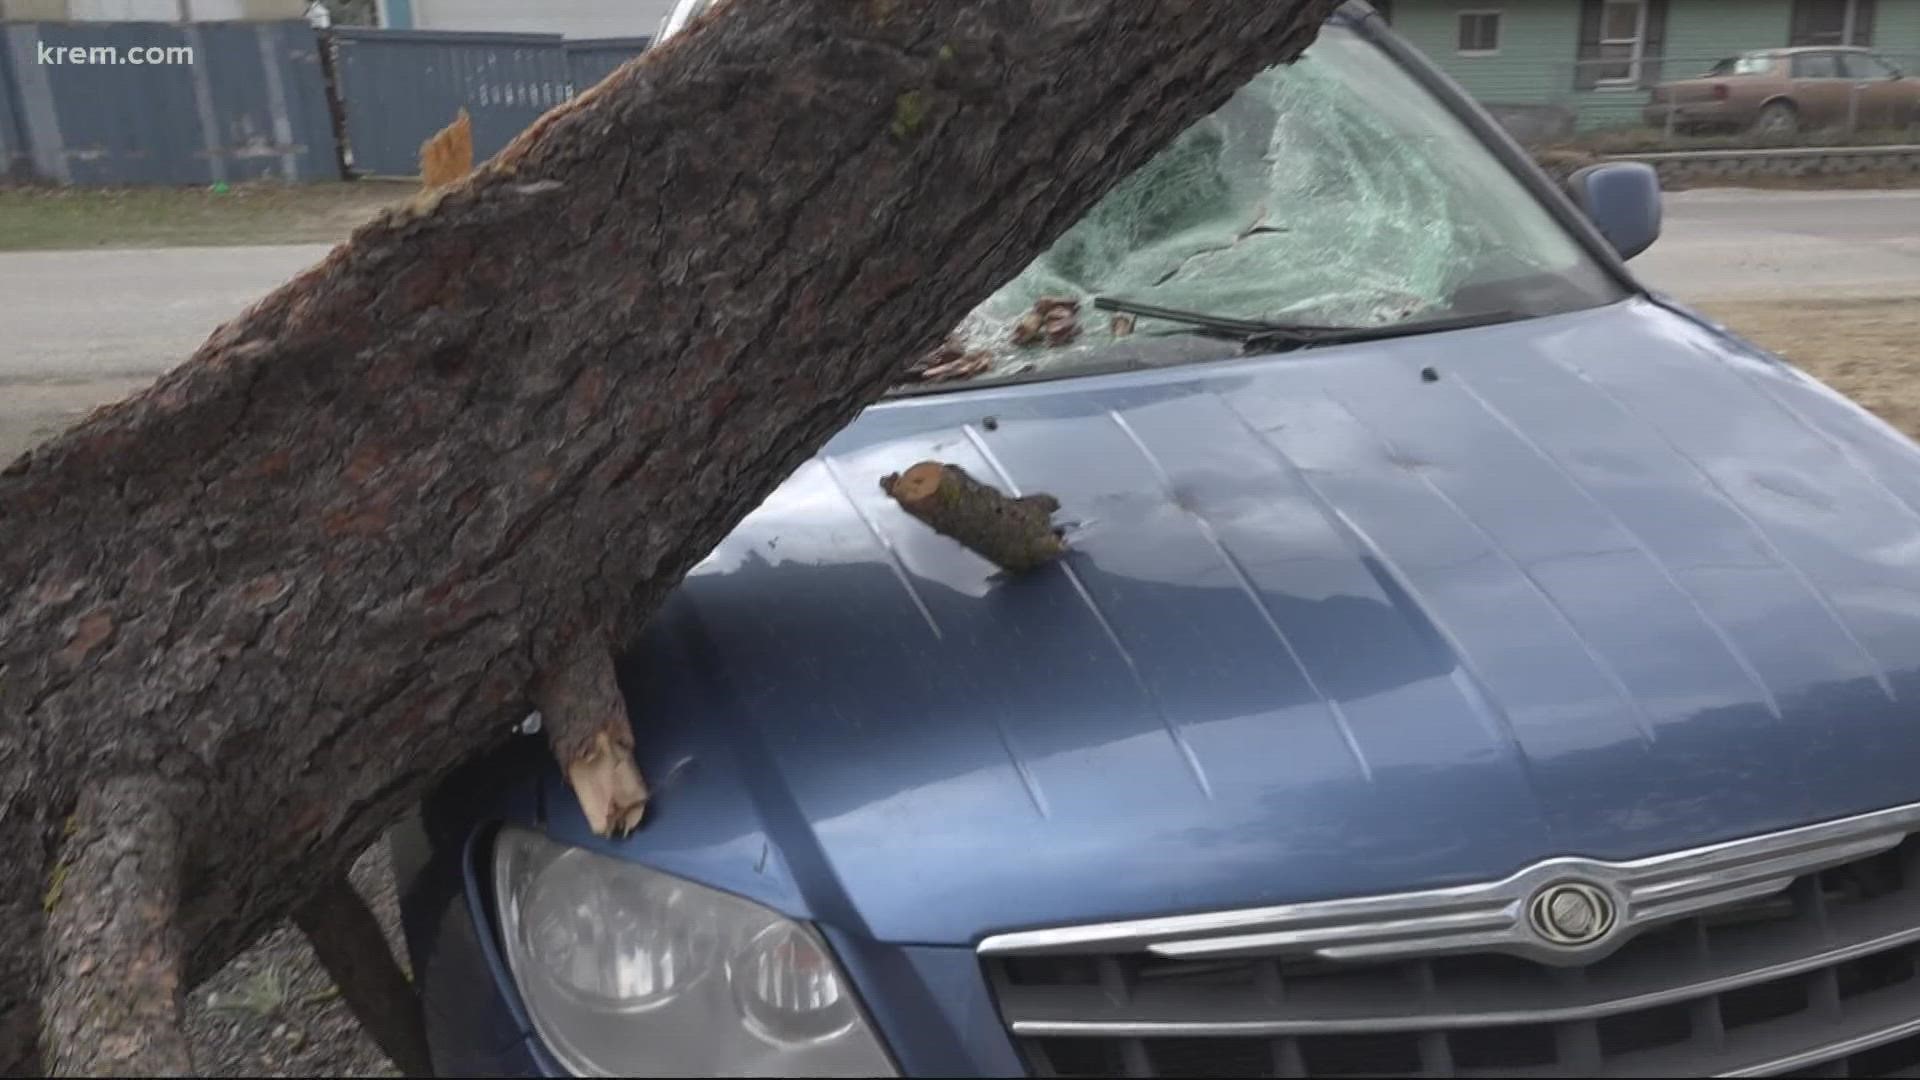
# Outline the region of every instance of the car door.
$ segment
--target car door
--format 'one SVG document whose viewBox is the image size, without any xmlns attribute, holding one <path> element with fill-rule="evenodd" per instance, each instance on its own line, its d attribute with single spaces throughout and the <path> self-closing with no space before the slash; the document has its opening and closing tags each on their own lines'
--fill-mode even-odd
<svg viewBox="0 0 1920 1080">
<path fill-rule="evenodd" d="M 1825 127 L 1845 120 L 1851 85 L 1842 74 L 1837 53 L 1826 50 L 1794 53 L 1791 58 L 1791 95 L 1803 129 Z"/>
<path fill-rule="evenodd" d="M 1863 128 L 1904 126 L 1914 115 L 1917 80 L 1902 78 L 1900 72 L 1880 58 L 1865 52 L 1855 52 L 1842 55 L 1843 70 L 1848 77 L 1858 101 L 1858 123 Z"/>
</svg>

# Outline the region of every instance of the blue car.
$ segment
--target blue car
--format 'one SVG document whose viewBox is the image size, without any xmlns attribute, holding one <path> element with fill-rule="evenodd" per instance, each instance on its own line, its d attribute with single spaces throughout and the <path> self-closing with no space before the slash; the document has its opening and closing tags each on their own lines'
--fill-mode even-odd
<svg viewBox="0 0 1920 1080">
<path fill-rule="evenodd" d="M 1455 87 L 1355 3 L 1338 11 L 1301 61 L 1266 72 L 1160 154 L 959 326 L 943 359 L 864 412 L 769 497 L 678 588 L 619 667 L 653 801 L 643 827 L 625 839 L 595 838 L 539 735 L 523 735 L 457 771 L 392 836 L 406 932 L 438 1070 L 451 1075 L 803 1076 L 1894 1075 L 1920 1062 L 1920 448 L 1840 395 L 1634 279 L 1623 264 L 1658 234 L 1659 185 L 1644 166 L 1603 164 L 1556 187 Z M 950 462 L 1008 493 L 1054 495 L 1069 554 L 1013 576 L 903 513 L 878 480 L 923 459 Z"/>
</svg>

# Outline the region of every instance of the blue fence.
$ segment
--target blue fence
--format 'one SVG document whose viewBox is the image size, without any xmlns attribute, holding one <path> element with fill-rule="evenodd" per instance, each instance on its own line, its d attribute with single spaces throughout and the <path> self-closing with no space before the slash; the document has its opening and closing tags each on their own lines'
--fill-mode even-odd
<svg viewBox="0 0 1920 1080">
<path fill-rule="evenodd" d="M 10 178 L 97 185 L 189 184 L 271 178 L 293 181 L 338 178 L 339 165 L 316 33 L 306 21 L 201 23 L 13 23 L 0 25 L 0 168 Z"/>
<path fill-rule="evenodd" d="M 343 160 L 362 175 L 416 175 L 420 144 L 465 108 L 472 119 L 476 162 L 496 153 L 543 113 L 600 80 L 649 46 L 647 37 L 569 40 L 556 35 L 337 29 L 322 37 L 305 21 L 177 23 L 0 23 L 0 179 L 115 186 L 199 184 L 264 179 L 303 181 L 339 178 Z M 322 48 L 329 48 L 340 132 L 330 105 Z"/>
<path fill-rule="evenodd" d="M 481 161 L 499 151 L 540 115 L 597 82 L 647 47 L 646 37 L 568 41 L 559 35 L 341 29 L 333 31 L 336 78 L 344 111 L 350 167 L 356 172 L 377 176 L 407 176 L 417 173 L 420 144 L 466 109 L 472 123 L 475 161 Z"/>
</svg>

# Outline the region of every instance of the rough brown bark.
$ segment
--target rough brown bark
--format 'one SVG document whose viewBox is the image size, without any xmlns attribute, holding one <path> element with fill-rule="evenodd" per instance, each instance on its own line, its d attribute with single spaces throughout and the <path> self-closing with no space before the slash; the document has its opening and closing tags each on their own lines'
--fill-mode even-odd
<svg viewBox="0 0 1920 1080">
<path fill-rule="evenodd" d="M 383 217 L 229 324 L 144 394 L 105 409 L 0 471 L 0 858 L 0 1067 L 37 1068 L 40 1031 L 63 1071 L 94 1067 L 81 1043 L 132 1047 L 159 1071 L 179 1064 L 165 1017 L 143 1008 L 202 978 L 313 894 L 429 783 L 531 711 L 540 687 L 583 641 L 617 641 L 770 489 L 1119 179 L 1261 68 L 1308 45 L 1331 0 L 737 0 L 551 114 L 473 174 Z M 119 938 L 89 936 L 98 911 L 154 949 L 129 968 Z M 107 784 L 194 794 L 132 813 Z M 119 837 L 133 871 L 105 870 L 98 861 Z"/>
<path fill-rule="evenodd" d="M 191 788 L 150 777 L 89 777 L 66 827 L 60 859 L 49 879 L 43 904 L 48 914 L 43 961 L 51 982 L 42 1001 L 46 1071 L 63 1075 L 191 1076 L 193 1064 L 179 1022 L 184 945 L 176 919 L 185 832 L 182 813 L 194 794 Z"/>
<path fill-rule="evenodd" d="M 1041 493 L 1014 498 L 982 483 L 956 465 L 923 460 L 900 474 L 891 474 L 881 479 L 881 486 L 907 513 L 1009 572 L 1018 574 L 1059 557 L 1067 549 L 1061 533 L 1052 523 L 1051 515 L 1060 508 L 1057 498 Z"/>
<path fill-rule="evenodd" d="M 395 960 L 379 922 L 343 869 L 332 874 L 294 913 L 294 921 L 306 937 L 317 958 L 341 992 L 341 997 L 362 1027 L 404 1076 L 432 1076 L 432 1071 L 419 1000 L 413 986 Z"/>
</svg>

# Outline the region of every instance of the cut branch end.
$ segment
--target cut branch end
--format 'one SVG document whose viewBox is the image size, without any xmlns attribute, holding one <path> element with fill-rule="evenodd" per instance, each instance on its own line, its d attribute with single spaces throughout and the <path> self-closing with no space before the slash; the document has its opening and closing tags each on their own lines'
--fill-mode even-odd
<svg viewBox="0 0 1920 1080">
<path fill-rule="evenodd" d="M 901 473 L 887 475 L 881 481 L 881 488 L 912 516 L 1008 572 L 1020 574 L 1061 556 L 1067 548 L 1062 532 L 1051 523 L 1051 515 L 1060 507 L 1057 499 L 1044 493 L 1015 498 L 977 480 L 957 465 L 922 460 Z"/>
</svg>

